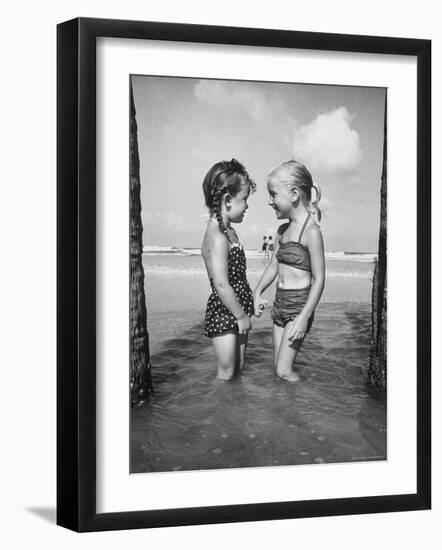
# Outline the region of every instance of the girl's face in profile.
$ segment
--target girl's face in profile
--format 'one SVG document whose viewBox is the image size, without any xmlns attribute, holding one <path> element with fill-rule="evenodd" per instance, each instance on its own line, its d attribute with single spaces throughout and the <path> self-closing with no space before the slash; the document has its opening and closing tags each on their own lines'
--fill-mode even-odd
<svg viewBox="0 0 442 550">
<path fill-rule="evenodd" d="M 292 193 L 289 186 L 282 183 L 277 179 L 269 179 L 267 185 L 269 196 L 269 200 L 268 204 L 275 210 L 278 219 L 288 217 L 290 211 L 293 205 L 292 200 Z"/>
<path fill-rule="evenodd" d="M 248 184 L 244 184 L 239 192 L 235 195 L 231 197 L 228 204 L 230 208 L 228 210 L 228 216 L 231 222 L 236 223 L 242 223 L 245 213 L 248 208 L 247 200 L 250 194 L 250 188 Z"/>
</svg>

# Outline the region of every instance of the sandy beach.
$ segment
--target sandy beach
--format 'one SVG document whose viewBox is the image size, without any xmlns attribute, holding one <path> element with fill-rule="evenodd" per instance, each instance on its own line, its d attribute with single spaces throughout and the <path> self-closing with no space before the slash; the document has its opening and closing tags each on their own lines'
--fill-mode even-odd
<svg viewBox="0 0 442 550">
<path fill-rule="evenodd" d="M 366 385 L 364 373 L 368 367 L 370 338 L 370 300 L 373 259 L 366 255 L 348 257 L 330 255 L 327 259 L 327 286 L 316 311 L 314 324 L 296 363 L 302 381 L 296 384 L 285 383 L 276 376 L 273 368 L 270 311 L 266 311 L 261 319 L 254 319 L 249 341 L 246 369 L 229 384 L 217 381 L 211 340 L 203 336 L 204 311 L 209 289 L 201 258 L 197 254 L 143 254 L 146 277 L 146 297 L 155 393 L 145 406 L 131 410 L 131 472 L 149 472 L 348 462 L 386 459 L 386 404 L 384 396 L 373 391 Z M 252 287 L 265 266 L 265 258 L 251 252 L 248 256 L 248 276 Z"/>
</svg>

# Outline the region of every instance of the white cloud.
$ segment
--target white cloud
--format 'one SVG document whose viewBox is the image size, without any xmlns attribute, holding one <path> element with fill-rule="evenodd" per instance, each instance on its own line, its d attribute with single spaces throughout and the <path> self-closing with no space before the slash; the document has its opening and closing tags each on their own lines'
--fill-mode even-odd
<svg viewBox="0 0 442 550">
<path fill-rule="evenodd" d="M 336 173 L 350 173 L 355 171 L 360 164 L 362 155 L 360 145 L 359 133 L 350 127 L 351 117 L 348 111 L 344 106 L 333 111 L 320 115 L 310 123 L 296 131 L 294 141 L 294 157 L 307 165 L 311 172 L 331 174 Z"/>
<path fill-rule="evenodd" d="M 200 80 L 195 85 L 194 90 L 196 98 L 200 101 L 210 105 L 219 106 L 239 107 L 245 109 L 251 118 L 257 121 L 263 121 L 266 115 L 267 107 L 267 100 L 265 94 L 252 85 L 245 83 L 241 83 L 230 81 Z"/>
</svg>

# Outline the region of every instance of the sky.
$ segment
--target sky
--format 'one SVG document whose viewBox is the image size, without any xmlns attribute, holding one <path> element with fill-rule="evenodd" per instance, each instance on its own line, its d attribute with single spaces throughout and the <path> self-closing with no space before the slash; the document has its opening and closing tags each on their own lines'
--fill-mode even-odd
<svg viewBox="0 0 442 550">
<path fill-rule="evenodd" d="M 378 245 L 385 89 L 381 88 L 180 78 L 136 75 L 132 77 L 138 132 L 144 245 L 199 248 L 208 218 L 201 186 L 205 175 L 212 165 L 221 160 L 237 159 L 244 165 L 258 188 L 249 199 L 249 208 L 242 224 L 235 227 L 244 246 L 249 249 L 260 248 L 264 235 L 274 235 L 279 223 L 274 212 L 268 205 L 267 174 L 283 161 L 295 158 L 306 165 L 322 192 L 320 206 L 324 215 L 321 225 L 326 251 L 376 252 Z"/>
</svg>

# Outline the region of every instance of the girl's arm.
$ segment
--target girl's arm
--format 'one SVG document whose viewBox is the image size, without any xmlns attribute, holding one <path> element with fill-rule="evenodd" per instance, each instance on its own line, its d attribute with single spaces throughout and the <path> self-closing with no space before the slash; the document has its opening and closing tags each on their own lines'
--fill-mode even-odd
<svg viewBox="0 0 442 550">
<path fill-rule="evenodd" d="M 313 313 L 319 301 L 323 291 L 325 283 L 325 260 L 323 240 L 320 228 L 316 225 L 312 225 L 307 234 L 307 245 L 310 253 L 312 276 L 312 282 L 308 298 L 301 312 L 295 319 L 289 332 L 288 339 L 293 340 L 304 338 L 309 318 Z"/>
<path fill-rule="evenodd" d="M 284 224 L 279 227 L 277 232 L 275 236 L 274 248 L 272 256 L 257 285 L 255 288 L 254 293 L 256 296 L 260 295 L 272 284 L 276 277 L 278 273 L 278 262 L 276 256 L 279 247 L 280 235 L 284 232 L 288 225 L 289 224 Z"/>
<path fill-rule="evenodd" d="M 254 303 L 255 315 L 259 317 L 261 315 L 262 311 L 267 303 L 267 301 L 262 298 L 262 295 L 265 291 L 273 282 L 277 276 L 278 272 L 278 262 L 276 256 L 277 251 L 279 247 L 279 239 L 287 224 L 285 224 L 279 228 L 275 238 L 274 249 L 270 260 L 258 282 L 254 290 Z"/>
<path fill-rule="evenodd" d="M 275 250 L 274 250 L 271 258 L 256 286 L 254 292 L 255 295 L 261 295 L 273 282 L 277 275 L 278 271 L 278 265 L 275 254 Z"/>
<path fill-rule="evenodd" d="M 234 316 L 239 321 L 244 321 L 247 326 L 246 330 L 251 329 L 250 319 L 237 299 L 233 289 L 229 282 L 228 275 L 228 242 L 223 234 L 214 234 L 212 237 L 209 250 L 212 280 L 215 288 L 221 301 L 225 306 Z"/>
</svg>

